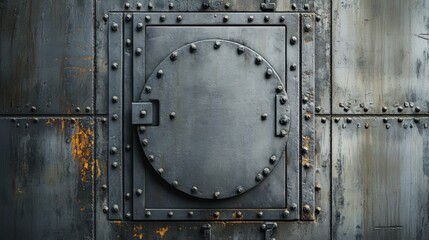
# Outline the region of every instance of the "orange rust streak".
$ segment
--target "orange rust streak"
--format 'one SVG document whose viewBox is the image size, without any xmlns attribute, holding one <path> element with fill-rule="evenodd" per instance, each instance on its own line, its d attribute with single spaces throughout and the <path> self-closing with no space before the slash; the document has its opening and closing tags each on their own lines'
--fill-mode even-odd
<svg viewBox="0 0 429 240">
<path fill-rule="evenodd" d="M 163 227 L 165 228 L 161 227 L 160 229 L 155 232 L 159 234 L 162 239 L 163 237 L 168 230 L 169 230 L 168 227 Z"/>
<path fill-rule="evenodd" d="M 75 126 L 76 126 L 75 131 L 71 137 L 72 149 L 72 155 L 74 159 L 79 161 L 81 177 L 81 182 L 84 183 L 90 178 L 92 177 L 92 173 L 93 167 L 91 163 L 92 153 L 92 147 L 94 143 L 93 138 L 93 133 L 90 128 L 86 129 L 82 127 L 77 119 Z"/>
<path fill-rule="evenodd" d="M 134 226 L 133 230 L 134 234 L 133 233 L 133 238 L 139 239 L 143 239 L 144 236 L 142 232 L 141 232 L 143 228 L 142 227 L 141 225 L 137 225 L 139 226 Z"/>
</svg>

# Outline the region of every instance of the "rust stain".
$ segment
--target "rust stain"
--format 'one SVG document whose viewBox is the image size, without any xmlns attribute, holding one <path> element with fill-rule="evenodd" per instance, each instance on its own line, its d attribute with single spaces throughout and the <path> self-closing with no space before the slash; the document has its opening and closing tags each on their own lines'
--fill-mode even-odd
<svg viewBox="0 0 429 240">
<path fill-rule="evenodd" d="M 83 60 L 89 61 L 92 61 L 94 59 L 93 56 L 85 56 L 84 55 Z"/>
<path fill-rule="evenodd" d="M 162 239 L 165 234 L 169 229 L 168 227 L 161 227 L 160 229 L 156 231 L 156 234 L 157 232 Z"/>
<path fill-rule="evenodd" d="M 302 145 L 302 147 L 305 149 L 309 150 L 310 148 L 310 137 L 308 136 L 304 136 L 302 142 L 303 140 Z M 308 165 L 310 162 L 310 158 L 309 154 L 303 154 L 302 159 L 302 163 L 303 165 L 307 163 Z"/>
<path fill-rule="evenodd" d="M 96 172 L 97 170 L 96 175 L 97 177 L 101 177 L 101 170 L 98 159 L 95 159 Z"/>
<path fill-rule="evenodd" d="M 141 225 L 137 225 L 133 227 L 133 233 L 134 231 L 133 238 L 138 239 L 143 239 L 144 235 L 142 232 L 142 228 L 143 229 Z"/>
<path fill-rule="evenodd" d="M 50 118 L 46 120 L 46 124 L 50 126 L 53 126 L 55 123 L 56 119 L 54 118 Z"/>
<path fill-rule="evenodd" d="M 94 167 L 91 165 L 92 151 L 92 147 L 94 143 L 93 138 L 93 133 L 90 128 L 85 129 L 81 125 L 78 120 L 76 120 L 75 129 L 75 133 L 73 133 L 71 137 L 72 149 L 72 153 L 73 159 L 79 161 L 80 166 L 81 180 L 82 183 L 86 183 L 89 177 L 90 179 L 92 175 L 91 173 Z M 86 173 L 91 172 L 88 174 Z"/>
</svg>

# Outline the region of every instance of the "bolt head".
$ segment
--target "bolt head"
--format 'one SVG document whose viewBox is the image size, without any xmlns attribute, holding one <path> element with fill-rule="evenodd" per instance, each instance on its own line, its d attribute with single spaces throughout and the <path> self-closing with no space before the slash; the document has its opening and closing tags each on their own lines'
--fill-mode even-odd
<svg viewBox="0 0 429 240">
<path fill-rule="evenodd" d="M 139 131 L 140 133 L 144 133 L 146 129 L 146 127 L 144 126 L 139 126 Z"/>
<path fill-rule="evenodd" d="M 153 4 L 152 3 L 148 3 L 148 9 L 151 10 L 153 9 Z"/>
<path fill-rule="evenodd" d="M 219 41 L 215 41 L 214 46 L 215 50 L 216 49 L 220 48 L 221 44 L 221 42 Z"/>
<path fill-rule="evenodd" d="M 214 193 L 213 197 L 217 199 L 218 198 L 220 197 L 221 193 L 218 191 Z"/>
<path fill-rule="evenodd" d="M 168 212 L 168 217 L 171 217 L 175 214 L 171 211 Z"/>
<path fill-rule="evenodd" d="M 157 170 L 160 175 L 162 175 L 164 173 L 164 169 L 162 168 L 160 168 Z"/>
<path fill-rule="evenodd" d="M 112 208 L 112 212 L 116 213 L 117 212 L 119 211 L 119 206 L 116 204 L 114 204 Z"/>
<path fill-rule="evenodd" d="M 174 119 L 176 115 L 176 113 L 175 112 L 171 112 L 170 115 L 170 119 Z"/>
<path fill-rule="evenodd" d="M 316 191 L 320 191 L 322 187 L 321 186 L 320 184 L 316 184 L 315 189 Z"/>
<path fill-rule="evenodd" d="M 137 23 L 136 29 L 138 30 L 136 31 L 142 31 L 143 29 L 143 23 Z"/>
<path fill-rule="evenodd" d="M 116 23 L 112 23 L 111 27 L 112 31 L 116 32 L 117 30 L 118 32 L 119 27 L 120 26 Z"/>
<path fill-rule="evenodd" d="M 269 16 L 264 16 L 264 22 L 269 22 L 270 19 Z"/>
<path fill-rule="evenodd" d="M 255 178 L 256 181 L 258 182 L 262 181 L 264 177 L 263 176 L 262 174 L 257 174 Z"/>
<path fill-rule="evenodd" d="M 287 136 L 287 131 L 284 129 L 283 128 L 280 132 L 280 136 L 283 137 Z"/>
<path fill-rule="evenodd" d="M 119 164 L 117 163 L 119 162 L 113 162 L 112 165 L 113 168 L 117 168 Z"/>
<path fill-rule="evenodd" d="M 286 218 L 290 213 L 288 209 L 285 209 L 282 214 L 283 218 Z"/>
<path fill-rule="evenodd" d="M 148 22 L 152 19 L 151 18 L 150 16 L 145 16 L 145 21 Z"/>
<path fill-rule="evenodd" d="M 126 214 L 126 218 L 128 219 L 132 218 L 130 217 L 132 216 L 130 212 L 127 212 Z"/>
<path fill-rule="evenodd" d="M 143 192 L 142 189 L 137 189 L 136 192 L 137 195 L 140 196 L 141 196 Z"/>
<path fill-rule="evenodd" d="M 286 96 L 282 96 L 280 99 L 280 103 L 283 104 L 285 104 L 287 101 L 287 97 Z"/>
<path fill-rule="evenodd" d="M 166 16 L 165 15 L 161 15 L 160 17 L 160 21 L 163 22 L 166 20 Z"/>
<path fill-rule="evenodd" d="M 273 164 L 277 162 L 277 157 L 274 155 L 270 157 L 270 163 Z"/>
<path fill-rule="evenodd" d="M 136 55 L 139 56 L 142 54 L 142 48 L 137 48 L 135 52 Z"/>
<path fill-rule="evenodd" d="M 112 116 L 112 120 L 117 120 L 119 118 L 118 114 L 113 114 Z"/>
<path fill-rule="evenodd" d="M 294 4 L 291 4 L 291 8 L 292 10 L 296 10 L 297 8 L 297 7 L 296 3 L 292 3 Z"/>
<path fill-rule="evenodd" d="M 296 203 L 292 203 L 290 207 L 291 210 L 296 210 L 297 208 L 297 204 Z"/>
<path fill-rule="evenodd" d="M 256 65 L 260 65 L 262 62 L 262 57 L 261 56 L 257 56 L 255 59 L 255 63 Z"/>
<path fill-rule="evenodd" d="M 311 30 L 311 25 L 309 24 L 305 24 L 304 29 L 305 32 L 310 32 Z"/>
<path fill-rule="evenodd" d="M 309 10 L 310 7 L 309 4 L 305 3 L 307 4 L 304 4 L 304 10 Z"/>
<path fill-rule="evenodd" d="M 280 124 L 283 125 L 287 125 L 289 121 L 289 119 L 286 115 L 282 115 L 282 116 L 279 121 Z"/>
<path fill-rule="evenodd" d="M 173 187 L 177 188 L 179 186 L 179 182 L 177 181 L 173 181 L 172 184 Z"/>
<path fill-rule="evenodd" d="M 285 16 L 281 16 L 279 19 L 280 22 L 284 22 L 285 20 Z"/>
<path fill-rule="evenodd" d="M 237 49 L 237 53 L 240 54 L 244 53 L 244 49 L 245 51 L 244 46 L 239 46 Z"/>
<path fill-rule="evenodd" d="M 159 71 L 158 69 L 157 76 L 159 78 L 161 78 L 164 74 L 163 70 L 161 68 Z"/>
<path fill-rule="evenodd" d="M 271 78 L 273 74 L 273 70 L 269 68 L 269 70 L 268 68 L 265 74 L 266 79 L 267 78 Z"/>
<path fill-rule="evenodd" d="M 197 193 L 198 192 L 198 188 L 195 186 L 194 185 L 191 189 L 192 194 L 193 193 Z"/>
<path fill-rule="evenodd" d="M 155 161 L 154 160 L 154 155 L 150 154 L 149 156 L 148 154 L 148 160 L 151 162 Z"/>
<path fill-rule="evenodd" d="M 109 209 L 107 206 L 104 206 L 103 209 L 103 213 L 108 213 Z"/>
<path fill-rule="evenodd" d="M 261 116 L 261 120 L 266 120 L 268 115 L 267 113 L 263 113 Z"/>
<path fill-rule="evenodd" d="M 276 92 L 279 93 L 283 91 L 283 86 L 280 85 L 276 87 Z"/>
<path fill-rule="evenodd" d="M 213 217 L 215 218 L 219 218 L 220 216 L 220 212 L 217 211 L 213 213 Z"/>
<path fill-rule="evenodd" d="M 204 9 L 208 9 L 210 7 L 209 4 L 210 3 L 204 2 L 206 3 L 202 3 L 204 4 L 202 5 Z"/>
<path fill-rule="evenodd" d="M 103 20 L 106 21 L 108 20 L 109 16 L 108 14 L 104 14 L 103 16 Z"/>
<path fill-rule="evenodd" d="M 32 106 L 30 110 L 32 111 L 30 112 L 34 112 L 38 109 L 34 106 Z"/>
<path fill-rule="evenodd" d="M 168 5 L 169 8 L 172 9 L 174 8 L 174 5 L 171 1 Z"/>
<path fill-rule="evenodd" d="M 290 40 L 290 43 L 291 45 L 295 45 L 296 44 L 298 40 L 296 36 L 292 36 Z"/>
<path fill-rule="evenodd" d="M 142 7 L 142 3 L 137 3 L 136 6 L 137 9 L 141 9 Z"/>
<path fill-rule="evenodd" d="M 148 139 L 143 139 L 142 144 L 144 145 L 142 146 L 147 146 L 148 144 Z"/>
<path fill-rule="evenodd" d="M 385 112 L 389 109 L 385 106 L 383 108 L 382 106 L 382 111 Z"/>
<path fill-rule="evenodd" d="M 315 213 L 318 214 L 320 214 L 322 210 L 321 207 L 316 207 L 315 209 Z"/>
<path fill-rule="evenodd" d="M 224 16 L 223 18 L 223 22 L 226 22 L 224 23 L 228 22 L 229 18 L 228 16 Z"/>
<path fill-rule="evenodd" d="M 102 190 L 104 191 L 108 190 L 106 189 L 108 188 L 106 184 L 103 184 L 101 187 Z"/>
<path fill-rule="evenodd" d="M 249 16 L 248 18 L 248 22 L 253 22 L 254 18 L 253 16 Z"/>
<path fill-rule="evenodd" d="M 311 207 L 310 206 L 306 204 L 305 206 L 304 204 L 303 211 L 305 213 L 309 213 L 311 211 Z"/>
<path fill-rule="evenodd" d="M 262 211 L 258 211 L 257 213 L 257 217 L 260 218 L 264 217 L 263 216 L 263 212 Z"/>
<path fill-rule="evenodd" d="M 117 70 L 119 68 L 119 64 L 117 62 L 113 62 L 111 66 L 113 70 Z"/>
<path fill-rule="evenodd" d="M 181 22 L 183 20 L 182 17 L 183 16 L 178 15 L 180 16 L 177 16 L 176 20 L 177 22 Z"/>
<path fill-rule="evenodd" d="M 297 68 L 297 64 L 292 64 L 290 67 L 291 72 L 292 71 L 295 71 Z"/>
<path fill-rule="evenodd" d="M 146 86 L 145 89 L 146 93 L 150 93 L 151 91 L 151 87 L 150 86 Z"/>
<path fill-rule="evenodd" d="M 196 43 L 195 45 L 193 42 L 190 46 L 190 50 L 191 52 L 195 52 L 197 49 Z"/>
<path fill-rule="evenodd" d="M 125 43 L 126 41 L 126 46 L 129 47 L 131 47 L 131 43 L 132 43 L 131 39 L 126 39 Z"/>
<path fill-rule="evenodd" d="M 112 154 L 112 155 L 117 153 L 118 149 L 115 147 L 111 147 L 110 153 Z"/>
<path fill-rule="evenodd" d="M 146 217 L 150 217 L 151 216 L 151 212 L 150 211 L 146 211 L 145 214 Z"/>
<path fill-rule="evenodd" d="M 352 121 L 352 118 L 349 117 L 346 119 L 347 123 L 352 123 L 353 119 Z"/>
<path fill-rule="evenodd" d="M 240 194 L 244 192 L 244 188 L 240 186 L 239 187 L 238 186 L 236 190 L 237 194 Z"/>
<path fill-rule="evenodd" d="M 141 110 L 143 111 L 140 111 L 140 117 L 143 118 L 147 115 L 147 112 L 145 110 Z"/>
<path fill-rule="evenodd" d="M 268 168 L 264 168 L 263 170 L 263 174 L 264 176 L 268 176 L 271 172 L 272 171 Z"/>
<path fill-rule="evenodd" d="M 125 18 L 126 22 L 127 22 L 131 21 L 132 17 L 132 15 L 130 14 L 126 14 Z"/>
<path fill-rule="evenodd" d="M 421 110 L 421 108 L 417 106 L 415 108 L 415 112 L 420 112 Z"/>
<path fill-rule="evenodd" d="M 176 60 L 178 56 L 178 52 L 176 51 L 175 51 L 170 55 L 170 59 L 173 61 Z"/>
<path fill-rule="evenodd" d="M 125 3 L 124 7 L 126 8 L 124 9 L 129 9 L 130 7 L 130 3 L 126 2 L 128 3 Z"/>
<path fill-rule="evenodd" d="M 230 3 L 228 2 L 226 2 L 224 6 L 226 8 L 224 9 L 229 9 L 230 7 Z"/>
<path fill-rule="evenodd" d="M 239 212 L 236 212 L 236 218 L 242 218 L 243 217 L 243 213 L 241 211 L 237 211 Z"/>
<path fill-rule="evenodd" d="M 188 214 L 188 216 L 192 217 L 194 214 L 194 212 L 193 211 L 189 211 Z"/>
</svg>

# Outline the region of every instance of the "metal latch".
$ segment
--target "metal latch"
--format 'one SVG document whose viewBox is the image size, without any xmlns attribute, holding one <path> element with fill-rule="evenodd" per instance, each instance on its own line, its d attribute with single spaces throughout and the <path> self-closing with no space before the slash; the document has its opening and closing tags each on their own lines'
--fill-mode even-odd
<svg viewBox="0 0 429 240">
<path fill-rule="evenodd" d="M 205 240 L 211 240 L 211 228 L 212 228 L 210 224 L 204 224 L 202 228 L 204 239 Z"/>
<path fill-rule="evenodd" d="M 276 222 L 265 222 L 261 227 L 265 232 L 265 236 L 264 240 L 274 240 L 276 239 L 271 237 L 273 236 L 275 230 L 277 227 L 278 226 Z"/>
<path fill-rule="evenodd" d="M 271 11 L 275 10 L 276 6 L 276 0 L 265 0 L 265 2 L 261 3 L 260 7 L 261 9 L 262 10 L 267 11 Z"/>
</svg>

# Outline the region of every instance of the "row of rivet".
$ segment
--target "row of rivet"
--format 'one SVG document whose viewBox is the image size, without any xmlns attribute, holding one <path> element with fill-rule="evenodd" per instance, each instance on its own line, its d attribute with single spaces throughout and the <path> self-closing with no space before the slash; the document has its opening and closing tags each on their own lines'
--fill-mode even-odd
<svg viewBox="0 0 429 240">
<path fill-rule="evenodd" d="M 407 108 L 414 108 L 414 112 L 418 113 L 421 112 L 421 107 L 418 106 L 414 107 L 414 103 L 406 102 L 405 102 L 403 107 L 401 106 L 397 106 L 396 104 L 396 108 L 397 112 L 402 112 L 404 111 L 404 107 Z M 351 104 L 349 104 L 339 103 L 339 107 L 343 108 L 344 111 L 347 112 L 350 110 Z M 360 104 L 360 108 L 362 108 L 364 112 L 368 112 L 369 110 L 369 108 L 363 104 Z M 388 107 L 386 106 L 384 106 L 381 108 L 382 112 L 386 112 L 388 111 Z"/>
<path fill-rule="evenodd" d="M 143 4 L 139 2 L 135 4 L 135 8 L 138 10 L 140 10 L 143 8 Z M 203 2 L 202 5 L 203 9 L 209 9 L 210 7 L 210 3 L 206 2 Z M 127 3 L 124 4 L 124 9 L 128 10 L 132 9 L 132 8 L 131 4 L 127 2 Z M 147 5 L 147 9 L 149 10 L 153 10 L 154 8 L 154 4 L 150 2 Z M 231 8 L 231 3 L 227 2 L 224 3 L 224 8 L 227 10 Z M 303 5 L 303 10 L 307 10 L 306 11 L 310 10 L 310 5 L 307 3 Z M 170 10 L 174 9 L 174 4 L 173 2 L 169 2 L 168 5 L 168 7 Z M 296 3 L 292 3 L 290 7 L 291 7 L 292 10 L 297 10 L 297 5 Z"/>
<path fill-rule="evenodd" d="M 389 119 L 385 118 L 383 118 L 383 121 L 385 124 L 386 129 L 390 129 L 391 125 L 389 122 Z M 408 124 L 404 123 L 403 126 L 406 130 L 409 126 L 409 128 L 413 128 L 414 126 L 411 122 L 408 126 Z M 348 117 L 350 118 L 346 118 L 346 122 L 349 123 L 349 124 L 353 122 L 352 118 Z M 416 124 L 420 123 L 420 119 L 418 118 L 414 118 L 413 120 Z M 404 118 L 399 118 L 397 119 L 398 123 L 403 123 Z M 339 123 L 340 122 L 340 118 L 334 118 L 334 122 L 337 123 Z M 428 123 L 424 123 L 424 127 L 426 130 L 429 126 Z M 366 130 L 367 129 L 370 127 L 369 123 L 366 123 L 365 126 Z M 348 126 L 344 123 L 341 127 L 345 128 Z M 359 124 L 358 122 L 357 127 L 360 128 L 361 126 L 360 122 Z M 326 118 L 325 121 L 326 123 Z M 323 121 L 322 122 L 323 124 Z"/>
<path fill-rule="evenodd" d="M 35 106 L 31 106 L 30 109 L 31 112 L 35 112 L 37 111 L 37 107 Z M 85 107 L 85 112 L 89 113 L 91 111 L 91 107 L 87 106 L 89 107 Z M 75 112 L 81 112 L 81 108 L 79 107 L 75 107 Z"/>
</svg>

